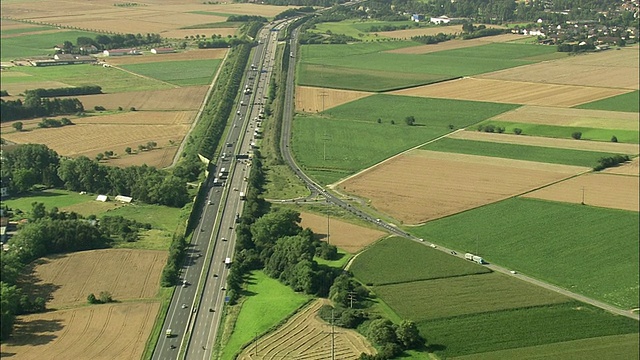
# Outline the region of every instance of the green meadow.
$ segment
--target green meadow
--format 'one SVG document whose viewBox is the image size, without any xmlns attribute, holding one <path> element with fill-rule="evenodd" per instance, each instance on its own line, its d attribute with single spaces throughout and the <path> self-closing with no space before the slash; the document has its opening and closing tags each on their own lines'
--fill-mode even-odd
<svg viewBox="0 0 640 360">
<path fill-rule="evenodd" d="M 385 52 L 397 48 L 419 45 L 409 41 L 391 42 L 360 43 L 344 45 L 306 45 L 301 47 L 301 60 L 297 75 L 298 84 L 336 88 L 341 87 L 352 89 L 367 90 L 358 82 L 371 83 L 375 81 L 366 78 L 366 72 L 371 71 L 374 75 L 388 73 L 387 78 L 392 79 L 403 73 L 424 76 L 435 79 L 442 79 L 474 75 L 533 63 L 557 56 L 555 47 L 545 47 L 523 44 L 495 43 L 468 48 L 449 50 L 425 54 L 400 54 Z M 350 86 L 332 82 L 337 75 L 327 77 L 323 82 L 316 80 L 318 66 L 326 72 L 344 72 L 345 68 L 361 71 L 361 79 Z M 398 78 L 394 88 L 413 86 L 416 82 L 403 84 Z"/>
<path fill-rule="evenodd" d="M 640 91 L 636 90 L 631 92 L 592 102 L 576 106 L 576 108 L 584 109 L 603 110 L 615 111 L 632 112 L 636 113 L 640 112 Z"/>
<path fill-rule="evenodd" d="M 483 256 L 486 260 L 584 295 L 627 309 L 638 307 L 639 289 L 639 242 L 638 238 L 640 215 L 636 212 L 593 207 L 581 205 L 521 198 L 514 198 L 430 222 L 422 226 L 408 229 L 414 234 L 437 244 L 442 244 L 461 252 L 473 252 Z M 576 197 L 581 196 L 577 191 Z"/>
<path fill-rule="evenodd" d="M 513 133 L 514 129 L 518 128 L 522 130 L 522 135 L 538 136 L 542 137 L 561 138 L 571 139 L 574 132 L 582 132 L 581 139 L 585 140 L 602 141 L 610 141 L 612 136 L 616 136 L 618 142 L 625 143 L 640 143 L 639 131 L 630 130 L 577 127 L 535 124 L 529 123 L 507 122 L 490 120 L 481 123 L 483 126 L 492 125 L 496 127 L 501 127 L 505 128 L 505 133 Z"/>
<path fill-rule="evenodd" d="M 470 354 L 479 354 L 506 349 L 512 349 L 584 339 L 623 334 L 638 333 L 638 322 L 632 319 L 613 315 L 600 309 L 578 302 L 558 304 L 482 313 L 419 322 L 418 327 L 422 335 L 428 339 L 431 348 L 443 359 Z"/>
<path fill-rule="evenodd" d="M 210 84 L 217 68 L 221 64 L 221 59 L 211 59 L 207 60 L 195 60 L 145 63 L 137 64 L 123 65 L 120 67 L 135 73 L 162 81 L 181 86 L 204 85 Z"/>
<path fill-rule="evenodd" d="M 598 163 L 599 158 L 610 157 L 616 155 L 611 153 L 554 148 L 536 146 L 479 141 L 447 138 L 443 138 L 422 147 L 421 149 L 434 151 L 460 153 L 463 154 L 487 156 L 530 161 L 589 167 L 595 167 Z"/>
<path fill-rule="evenodd" d="M 455 128 L 465 127 L 514 108 L 515 105 L 440 99 L 429 99 L 381 94 L 371 96 L 336 107 L 316 115 L 298 115 L 294 118 L 292 136 L 292 151 L 297 161 L 303 169 L 317 181 L 325 184 L 334 182 L 361 169 L 371 166 L 391 156 L 450 132 L 450 125 Z M 404 120 L 406 116 L 415 116 L 416 122 L 414 126 L 407 126 Z"/>
<path fill-rule="evenodd" d="M 163 82 L 148 78 L 143 78 L 112 67 L 107 68 L 86 64 L 79 64 L 77 65 L 41 67 L 24 67 L 16 68 L 9 70 L 31 75 L 27 77 L 2 77 L 3 82 L 7 79 L 11 79 L 11 81 L 30 82 L 34 83 L 34 88 L 40 87 L 36 83 L 44 81 L 54 81 L 64 83 L 71 86 L 100 85 L 104 93 L 113 93 L 133 91 L 159 90 L 172 88 L 172 86 Z"/>
<path fill-rule="evenodd" d="M 262 335 L 277 325 L 307 301 L 308 297 L 292 290 L 278 281 L 270 278 L 260 271 L 255 271 L 250 276 L 246 290 L 245 298 L 241 305 L 240 311 L 236 320 L 232 335 L 222 349 L 221 360 L 227 360 L 234 359 L 237 352 L 241 350 L 242 346 L 250 342 L 258 335 Z"/>
<path fill-rule="evenodd" d="M 96 33 L 80 31 L 62 31 L 53 33 L 35 34 L 28 34 L 20 36 L 4 38 L 0 42 L 0 60 L 5 61 L 13 60 L 25 57 L 34 56 L 43 56 L 54 53 L 53 47 L 57 44 L 61 44 L 65 41 L 69 41 L 75 43 L 78 37 L 86 37 L 95 38 Z"/>
<path fill-rule="evenodd" d="M 358 280 L 363 283 L 376 286 L 377 293 L 380 285 L 391 284 L 400 284 L 422 280 L 456 277 L 465 275 L 486 273 L 490 271 L 486 268 L 465 260 L 457 258 L 438 250 L 433 249 L 421 243 L 398 237 L 390 237 L 382 240 L 361 253 L 351 265 L 350 270 Z M 393 307 L 392 303 L 388 304 Z"/>
<path fill-rule="evenodd" d="M 505 310 L 525 307 L 529 307 L 568 302 L 570 298 L 540 287 L 500 273 L 487 273 L 483 274 L 461 276 L 374 287 L 374 292 L 379 296 L 404 319 L 411 319 L 415 321 L 420 321 Z M 467 262 L 476 267 L 482 267 L 463 259 L 450 256 L 449 263 Z M 426 258 L 421 262 L 412 262 L 414 266 L 419 263 L 424 267 L 436 267 Z"/>
</svg>

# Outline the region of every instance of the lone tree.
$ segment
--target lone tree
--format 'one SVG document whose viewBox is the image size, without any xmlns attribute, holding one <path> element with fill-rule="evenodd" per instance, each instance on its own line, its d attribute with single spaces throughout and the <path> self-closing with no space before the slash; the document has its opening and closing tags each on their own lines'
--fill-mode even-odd
<svg viewBox="0 0 640 360">
<path fill-rule="evenodd" d="M 610 141 L 612 142 L 616 142 L 617 144 L 618 140 L 617 138 L 614 134 L 614 136 L 612 136 Z"/>
<path fill-rule="evenodd" d="M 582 135 L 582 133 L 580 132 L 573 132 L 571 135 L 572 138 L 578 140 L 580 140 Z"/>
<path fill-rule="evenodd" d="M 413 126 L 415 123 L 415 117 L 413 116 L 407 116 L 405 119 L 405 123 L 410 126 Z"/>
<path fill-rule="evenodd" d="M 18 121 L 18 122 L 13 123 L 12 126 L 16 131 L 21 132 L 23 129 L 23 123 Z"/>
<path fill-rule="evenodd" d="M 125 149 L 125 153 L 130 154 L 131 154 L 132 150 L 131 147 L 126 147 Z"/>
</svg>

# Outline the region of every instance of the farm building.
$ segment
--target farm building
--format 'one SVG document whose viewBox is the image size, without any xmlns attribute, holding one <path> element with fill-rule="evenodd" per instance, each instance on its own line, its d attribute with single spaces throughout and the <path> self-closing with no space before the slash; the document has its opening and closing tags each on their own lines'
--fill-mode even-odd
<svg viewBox="0 0 640 360">
<path fill-rule="evenodd" d="M 33 66 L 48 66 L 67 65 L 78 64 L 93 63 L 97 61 L 94 57 L 84 55 L 64 54 L 57 54 L 52 57 L 33 57 L 28 60 L 29 64 Z"/>
<path fill-rule="evenodd" d="M 107 195 L 98 195 L 96 199 L 96 201 L 106 202 L 110 200 L 109 199 Z"/>
<path fill-rule="evenodd" d="M 462 23 L 462 22 L 467 19 L 463 18 L 450 18 L 444 15 L 443 16 L 437 17 L 432 17 L 430 18 L 430 22 L 438 25 L 445 25 L 449 24 L 450 25 Z"/>
<path fill-rule="evenodd" d="M 103 53 L 106 56 L 115 56 L 136 55 L 141 55 L 141 53 L 136 49 L 131 48 L 129 49 L 118 49 L 104 50 Z"/>
<path fill-rule="evenodd" d="M 425 19 L 424 15 L 422 14 L 414 14 L 411 16 L 411 20 L 415 22 L 419 22 Z"/>
<path fill-rule="evenodd" d="M 175 51 L 175 49 L 168 47 L 164 47 L 166 48 L 155 48 L 151 49 L 151 53 L 156 54 L 174 53 Z"/>
<path fill-rule="evenodd" d="M 80 46 L 79 49 L 81 52 L 89 54 L 93 54 L 98 53 L 98 49 L 96 46 L 92 45 L 83 45 L 85 46 Z"/>
<path fill-rule="evenodd" d="M 117 195 L 115 198 L 116 201 L 119 201 L 125 203 L 131 203 L 132 201 L 132 197 L 120 195 Z"/>
</svg>

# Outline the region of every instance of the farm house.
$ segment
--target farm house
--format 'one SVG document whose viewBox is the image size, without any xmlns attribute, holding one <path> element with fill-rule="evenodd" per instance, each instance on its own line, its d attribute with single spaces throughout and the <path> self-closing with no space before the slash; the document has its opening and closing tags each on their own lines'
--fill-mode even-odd
<svg viewBox="0 0 640 360">
<path fill-rule="evenodd" d="M 151 53 L 155 54 L 159 54 L 174 53 L 175 51 L 175 49 L 168 47 L 164 47 L 166 48 L 155 48 L 151 49 Z"/>
<path fill-rule="evenodd" d="M 110 50 L 104 50 L 103 53 L 106 56 L 116 56 L 135 55 L 141 55 L 141 53 L 136 49 L 112 49 Z"/>
</svg>

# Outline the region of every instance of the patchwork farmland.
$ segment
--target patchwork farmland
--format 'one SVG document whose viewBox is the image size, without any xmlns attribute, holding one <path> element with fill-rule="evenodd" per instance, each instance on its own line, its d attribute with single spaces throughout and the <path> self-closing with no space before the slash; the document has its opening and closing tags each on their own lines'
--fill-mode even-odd
<svg viewBox="0 0 640 360">
<path fill-rule="evenodd" d="M 346 251 L 351 254 L 355 254 L 382 237 L 386 235 L 386 233 L 378 230 L 367 228 L 349 223 L 332 217 L 329 224 L 330 228 L 330 236 L 329 240 L 330 244 L 334 245 L 341 249 Z M 327 217 L 311 213 L 301 213 L 301 221 L 300 226 L 304 228 L 309 228 L 322 240 L 327 240 Z"/>
</svg>

